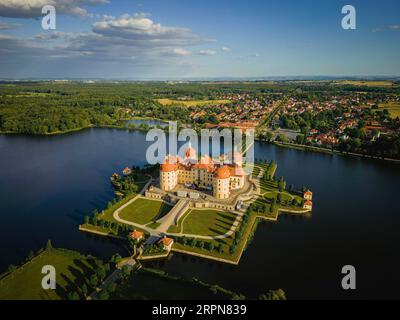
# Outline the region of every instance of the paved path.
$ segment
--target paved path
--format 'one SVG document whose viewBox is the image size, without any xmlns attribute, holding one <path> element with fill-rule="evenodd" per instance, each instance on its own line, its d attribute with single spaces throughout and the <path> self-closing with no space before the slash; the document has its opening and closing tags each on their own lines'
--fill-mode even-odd
<svg viewBox="0 0 400 320">
<path fill-rule="evenodd" d="M 121 272 L 122 267 L 126 265 L 130 267 L 132 269 L 136 264 L 136 260 L 134 260 L 132 256 L 130 259 L 125 261 L 121 264 L 120 268 L 116 269 L 110 276 L 105 279 L 101 285 L 97 287 L 93 293 L 89 296 L 88 295 L 87 300 L 99 300 L 99 295 L 101 291 L 105 289 L 112 283 L 113 283 L 119 279 L 119 275 L 122 271 Z"/>
<path fill-rule="evenodd" d="M 185 212 L 189 209 L 189 204 L 191 203 L 187 200 L 182 200 L 179 200 L 177 204 L 173 207 L 169 213 L 161 219 L 156 222 L 161 223 L 161 225 L 155 230 L 160 234 L 166 234 L 169 228 L 173 225 L 177 225 L 178 222 L 180 217 L 182 217 Z"/>
</svg>

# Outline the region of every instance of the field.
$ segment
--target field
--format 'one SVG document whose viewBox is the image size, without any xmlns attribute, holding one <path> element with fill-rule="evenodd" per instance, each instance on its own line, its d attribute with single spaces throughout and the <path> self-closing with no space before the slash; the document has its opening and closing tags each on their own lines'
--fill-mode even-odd
<svg viewBox="0 0 400 320">
<path fill-rule="evenodd" d="M 183 100 L 161 99 L 156 100 L 162 105 L 165 106 L 180 106 L 189 107 L 218 105 L 223 104 L 227 104 L 231 102 L 230 100 L 189 100 L 185 101 Z"/>
<path fill-rule="evenodd" d="M 334 81 L 333 84 L 336 85 L 349 85 L 358 86 L 377 87 L 389 87 L 393 86 L 393 82 L 389 81 L 357 81 L 350 80 L 346 81 Z"/>
<path fill-rule="evenodd" d="M 143 225 L 147 224 L 159 219 L 165 215 L 171 210 L 171 206 L 167 205 L 160 201 L 156 201 L 145 199 L 139 198 L 121 211 L 120 218 L 132 222 Z"/>
<path fill-rule="evenodd" d="M 400 117 L 400 103 L 398 102 L 388 102 L 390 103 L 386 103 L 379 105 L 380 110 L 381 109 L 387 109 L 389 112 L 392 118 L 395 118 Z"/>
<path fill-rule="evenodd" d="M 236 218 L 236 215 L 232 213 L 218 211 L 212 210 L 192 210 L 185 218 L 183 225 L 183 232 L 187 234 L 205 236 L 211 236 L 222 235 L 229 231 L 232 225 Z"/>
<path fill-rule="evenodd" d="M 93 270 L 95 266 L 94 259 L 85 257 L 78 253 L 55 249 L 49 251 L 45 251 L 34 259 L 0 281 L 0 300 L 11 300 L 15 299 L 22 300 L 55 300 L 66 299 L 67 296 L 66 287 L 76 289 L 80 287 L 85 279 L 89 278 L 94 272 Z M 57 290 L 43 290 L 41 286 L 41 282 L 44 275 L 41 272 L 43 266 L 52 264 L 56 269 L 56 278 Z"/>
</svg>

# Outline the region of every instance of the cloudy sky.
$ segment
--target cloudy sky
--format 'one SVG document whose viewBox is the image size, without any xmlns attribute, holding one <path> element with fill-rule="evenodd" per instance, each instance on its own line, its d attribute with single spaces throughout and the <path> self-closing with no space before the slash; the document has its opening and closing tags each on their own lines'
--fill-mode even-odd
<svg viewBox="0 0 400 320">
<path fill-rule="evenodd" d="M 311 0 L 125 0 L 0 0 L 0 78 L 94 78 L 167 79 L 213 77 L 250 77 L 322 75 L 348 76 L 355 75 L 400 75 L 400 2 L 396 0 L 352 0 L 348 1 L 330 0 L 321 1 Z M 357 30 L 345 30 L 341 29 L 342 7 L 350 3 L 357 9 Z M 57 13 L 56 30 L 42 30 L 42 7 L 46 5 L 54 5 Z"/>
</svg>

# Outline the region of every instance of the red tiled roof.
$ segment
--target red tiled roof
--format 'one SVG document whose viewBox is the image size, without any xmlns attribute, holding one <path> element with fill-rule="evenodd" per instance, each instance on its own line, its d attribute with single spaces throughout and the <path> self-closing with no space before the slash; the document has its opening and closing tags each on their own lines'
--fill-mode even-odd
<svg viewBox="0 0 400 320">
<path fill-rule="evenodd" d="M 170 238 L 165 237 L 161 239 L 160 242 L 161 243 L 165 246 L 167 246 L 167 247 L 171 245 L 172 244 L 174 240 Z"/>
<path fill-rule="evenodd" d="M 215 175 L 217 179 L 226 179 L 230 178 L 231 175 L 230 170 L 228 166 L 224 166 L 220 167 L 216 170 Z"/>
<path fill-rule="evenodd" d="M 169 163 L 164 163 L 166 164 L 161 164 L 161 171 L 164 172 L 172 172 L 177 170 L 178 168 L 179 167 L 175 164 Z"/>
<path fill-rule="evenodd" d="M 136 230 L 134 230 L 134 231 L 130 233 L 130 237 L 133 239 L 139 239 L 144 237 L 144 233 Z"/>
</svg>

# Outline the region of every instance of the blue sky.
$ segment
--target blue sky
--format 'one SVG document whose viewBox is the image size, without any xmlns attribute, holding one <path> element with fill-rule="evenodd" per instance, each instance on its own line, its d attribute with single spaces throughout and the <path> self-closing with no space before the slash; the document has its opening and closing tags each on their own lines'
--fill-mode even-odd
<svg viewBox="0 0 400 320">
<path fill-rule="evenodd" d="M 400 75 L 400 2 L 396 0 L 371 1 L 307 0 L 247 0 L 143 0 L 137 1 L 103 0 L 1 0 L 0 8 L 0 78 L 23 78 L 29 77 L 118 78 L 159 78 L 166 79 L 212 77 L 255 77 L 332 75 L 339 76 Z M 53 4 L 57 11 L 57 30 L 46 31 L 41 28 L 41 7 L 45 4 Z M 347 4 L 353 5 L 357 12 L 357 30 L 343 30 L 341 26 L 341 8 Z"/>
</svg>

